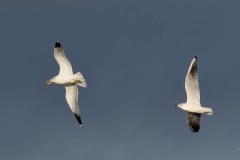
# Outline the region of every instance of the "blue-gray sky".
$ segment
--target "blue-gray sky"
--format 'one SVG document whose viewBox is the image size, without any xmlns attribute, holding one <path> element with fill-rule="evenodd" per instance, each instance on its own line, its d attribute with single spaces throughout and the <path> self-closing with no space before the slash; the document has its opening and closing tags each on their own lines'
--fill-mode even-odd
<svg viewBox="0 0 240 160">
<path fill-rule="evenodd" d="M 71 159 L 94 160 L 157 160 L 161 159 L 170 160 L 182 160 L 190 159 L 200 160 L 207 159 L 240 160 L 240 129 L 239 122 L 240 102 L 239 97 L 240 83 L 239 63 L 240 53 L 239 43 L 240 31 L 240 2 L 232 0 L 225 1 L 213 0 L 119 0 L 43 0 L 39 1 L 27 0 L 3 0 L 0 4 L 0 40 L 1 56 L 0 71 L 1 75 L 0 92 L 0 159 L 11 160 L 62 160 Z M 56 85 L 48 87 L 45 81 L 58 73 L 59 69 L 53 55 L 53 49 L 56 39 L 61 42 L 75 72 L 80 71 L 87 81 L 88 88 L 79 88 L 79 102 L 84 128 L 80 128 L 75 118 L 72 114 L 65 100 L 65 90 L 63 86 Z M 194 56 L 198 56 L 199 73 L 202 105 L 212 107 L 214 111 L 214 116 L 202 115 L 200 132 L 196 134 L 192 133 L 187 125 L 185 112 L 172 106 L 186 100 L 184 85 L 185 76 L 189 65 Z"/>
</svg>

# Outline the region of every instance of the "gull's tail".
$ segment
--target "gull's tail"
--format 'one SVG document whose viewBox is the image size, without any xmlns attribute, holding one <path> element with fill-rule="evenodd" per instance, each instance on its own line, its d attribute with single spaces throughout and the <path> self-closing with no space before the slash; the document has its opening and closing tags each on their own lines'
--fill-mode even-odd
<svg viewBox="0 0 240 160">
<path fill-rule="evenodd" d="M 80 72 L 78 72 L 74 74 L 74 76 L 76 80 L 75 80 L 77 85 L 81 86 L 85 88 L 87 87 L 86 81 L 85 80 L 83 76 Z"/>
<path fill-rule="evenodd" d="M 204 108 L 204 112 L 208 115 L 213 115 L 213 111 L 212 108 L 204 107 L 202 108 Z"/>
</svg>

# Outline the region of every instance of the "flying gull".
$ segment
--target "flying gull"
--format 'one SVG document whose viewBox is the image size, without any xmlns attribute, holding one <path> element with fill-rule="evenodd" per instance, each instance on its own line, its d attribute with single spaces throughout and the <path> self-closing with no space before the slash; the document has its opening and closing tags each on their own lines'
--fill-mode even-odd
<svg viewBox="0 0 240 160">
<path fill-rule="evenodd" d="M 54 56 L 59 65 L 60 69 L 59 74 L 53 77 L 47 81 L 47 84 L 50 85 L 53 83 L 64 85 L 66 90 L 66 96 L 65 94 L 66 100 L 71 110 L 72 111 L 81 127 L 83 127 L 79 109 L 78 104 L 78 90 L 77 85 L 84 87 L 84 88 L 87 87 L 86 81 L 85 80 L 83 76 L 80 72 L 73 74 L 72 67 L 70 63 L 66 57 L 64 53 L 64 50 L 61 45 L 60 42 L 57 41 L 55 44 L 54 52 Z"/>
<path fill-rule="evenodd" d="M 185 86 L 187 97 L 187 102 L 185 103 L 181 103 L 177 105 L 176 106 L 188 112 L 187 119 L 188 125 L 192 132 L 198 132 L 200 128 L 200 123 L 201 113 L 206 113 L 207 115 L 211 115 L 213 114 L 213 110 L 210 108 L 206 107 L 202 107 L 200 103 L 200 94 L 198 78 L 197 58 L 196 56 L 192 61 L 188 70 L 185 81 Z"/>
</svg>

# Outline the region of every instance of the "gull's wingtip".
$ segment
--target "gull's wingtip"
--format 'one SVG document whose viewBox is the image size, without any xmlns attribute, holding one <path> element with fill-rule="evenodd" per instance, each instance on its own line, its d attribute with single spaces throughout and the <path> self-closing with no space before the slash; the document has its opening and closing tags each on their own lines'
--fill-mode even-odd
<svg viewBox="0 0 240 160">
<path fill-rule="evenodd" d="M 81 119 L 80 114 L 76 114 L 74 113 L 75 116 L 81 128 L 83 128 L 83 125 Z"/>
<path fill-rule="evenodd" d="M 55 46 L 55 48 L 61 48 L 62 47 L 59 41 L 56 41 Z"/>
<path fill-rule="evenodd" d="M 197 56 L 193 57 L 197 60 Z"/>
</svg>

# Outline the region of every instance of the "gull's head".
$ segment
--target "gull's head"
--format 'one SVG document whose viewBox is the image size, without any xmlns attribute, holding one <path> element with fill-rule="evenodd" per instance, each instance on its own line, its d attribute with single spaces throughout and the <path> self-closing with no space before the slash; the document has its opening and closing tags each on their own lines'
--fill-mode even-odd
<svg viewBox="0 0 240 160">
<path fill-rule="evenodd" d="M 175 107 L 182 108 L 183 104 L 184 103 L 181 103 L 174 106 Z"/>
<path fill-rule="evenodd" d="M 52 79 L 49 79 L 46 83 L 48 84 L 46 85 L 51 85 L 53 83 Z"/>
<path fill-rule="evenodd" d="M 55 77 L 57 76 L 55 76 L 53 77 L 46 82 L 48 85 L 52 85 L 50 84 L 55 83 Z"/>
</svg>

